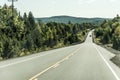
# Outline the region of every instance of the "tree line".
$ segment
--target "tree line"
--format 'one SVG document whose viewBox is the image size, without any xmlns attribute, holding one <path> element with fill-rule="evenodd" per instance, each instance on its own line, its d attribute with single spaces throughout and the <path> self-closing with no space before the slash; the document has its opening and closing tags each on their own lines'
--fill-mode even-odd
<svg viewBox="0 0 120 80">
<path fill-rule="evenodd" d="M 106 20 L 97 28 L 95 30 L 95 35 L 97 39 L 98 43 L 107 44 L 112 44 L 112 47 L 115 49 L 120 50 L 120 18 L 118 14 L 117 17 L 114 18 L 114 19 L 106 21 Z"/>
<path fill-rule="evenodd" d="M 36 22 L 35 23 L 34 17 L 32 13 L 33 12 L 29 12 L 29 14 L 24 13 L 24 14 L 22 17 L 20 14 L 15 8 L 14 13 L 14 22 L 11 16 L 12 15 L 11 6 L 7 6 L 6 3 L 4 6 L 0 6 L 0 59 L 6 59 L 23 56 L 42 51 L 47 50 L 54 48 L 57 48 L 70 45 L 71 44 L 79 42 L 80 43 L 84 41 L 88 31 L 87 29 L 91 29 L 96 26 L 95 25 L 91 23 L 85 23 L 81 24 L 75 23 L 77 24 L 73 24 L 70 22 L 66 23 L 68 24 L 52 22 L 46 23 L 46 24 L 41 22 L 40 20 Z"/>
</svg>

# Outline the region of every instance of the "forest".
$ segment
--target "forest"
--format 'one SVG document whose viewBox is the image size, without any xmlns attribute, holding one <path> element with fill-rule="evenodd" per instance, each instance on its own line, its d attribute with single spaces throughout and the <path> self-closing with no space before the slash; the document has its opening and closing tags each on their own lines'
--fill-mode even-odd
<svg viewBox="0 0 120 80">
<path fill-rule="evenodd" d="M 32 13 L 32 12 L 27 13 L 29 14 L 24 13 L 24 15 L 20 15 L 20 11 L 19 13 L 16 8 L 14 11 L 14 21 L 12 17 L 11 18 L 12 14 L 11 6 L 7 6 L 6 3 L 4 6 L 0 6 L 0 60 L 10 59 L 11 58 L 19 57 L 35 53 L 39 52 L 56 48 L 65 47 L 63 46 L 68 46 L 75 43 L 80 43 L 84 42 L 84 41 L 89 30 L 95 28 L 93 27 L 97 27 L 94 24 L 90 23 L 86 23 L 78 24 L 80 23 L 73 24 L 70 22 L 66 23 L 68 24 L 62 23 L 50 22 L 46 23 L 42 23 L 41 20 L 40 20 L 36 22 L 34 17 Z M 117 33 L 116 35 L 115 39 L 117 37 Z M 120 29 L 119 26 L 118 29 Z M 99 37 L 98 35 L 97 37 Z"/>
<path fill-rule="evenodd" d="M 111 57 L 111 61 L 113 61 L 113 63 L 114 63 L 120 67 L 120 18 L 118 14 L 117 17 L 116 17 L 112 20 L 110 20 L 106 21 L 106 20 L 97 28 L 96 28 L 94 32 L 95 36 L 95 42 L 98 44 L 106 45 L 111 48 L 115 49 L 113 53 L 116 55 L 112 58 Z"/>
<path fill-rule="evenodd" d="M 120 18 L 118 14 L 117 17 L 116 17 L 112 20 L 105 20 L 99 27 L 95 29 L 94 34 L 95 32 L 96 42 L 98 43 L 107 44 L 111 44 L 111 47 L 115 49 L 120 50 Z"/>
</svg>

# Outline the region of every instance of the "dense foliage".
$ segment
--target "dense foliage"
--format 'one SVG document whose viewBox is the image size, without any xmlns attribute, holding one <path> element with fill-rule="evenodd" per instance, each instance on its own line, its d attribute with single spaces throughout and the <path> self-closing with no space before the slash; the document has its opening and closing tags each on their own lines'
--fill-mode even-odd
<svg viewBox="0 0 120 80">
<path fill-rule="evenodd" d="M 113 20 L 105 21 L 96 29 L 95 28 L 95 33 L 98 43 L 108 44 L 112 44 L 112 47 L 118 50 L 120 50 L 120 18 L 118 14 L 117 17 L 116 16 Z"/>
<path fill-rule="evenodd" d="M 11 7 L 6 5 L 2 6 L 4 7 L 0 7 L 0 59 L 5 59 L 22 56 L 37 52 L 50 49 L 52 48 L 56 48 L 65 46 L 78 42 L 83 42 L 87 33 L 87 29 L 92 29 L 90 28 L 96 27 L 92 24 L 90 23 L 76 24 L 72 24 L 70 21 L 68 24 L 60 23 L 50 22 L 45 24 L 40 21 L 37 22 L 37 24 L 34 20 L 34 17 L 32 13 L 33 12 L 29 12 L 29 14 L 24 13 L 24 15 L 22 16 L 16 11 L 18 10 L 14 10 L 14 23 L 11 16 Z"/>
</svg>

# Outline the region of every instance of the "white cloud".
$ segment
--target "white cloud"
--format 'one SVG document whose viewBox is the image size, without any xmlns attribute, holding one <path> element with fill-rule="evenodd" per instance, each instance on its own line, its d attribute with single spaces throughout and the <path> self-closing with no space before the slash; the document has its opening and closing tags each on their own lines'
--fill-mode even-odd
<svg viewBox="0 0 120 80">
<path fill-rule="evenodd" d="M 51 2 L 52 4 L 56 4 L 57 3 L 56 0 L 52 0 Z"/>
<path fill-rule="evenodd" d="M 96 0 L 78 0 L 78 4 L 82 4 L 87 3 L 89 4 L 94 2 Z"/>
<path fill-rule="evenodd" d="M 85 2 L 87 3 L 92 3 L 96 0 L 89 0 L 87 1 Z"/>
<path fill-rule="evenodd" d="M 115 2 L 119 0 L 117 0 L 110 0 L 110 2 Z"/>
</svg>

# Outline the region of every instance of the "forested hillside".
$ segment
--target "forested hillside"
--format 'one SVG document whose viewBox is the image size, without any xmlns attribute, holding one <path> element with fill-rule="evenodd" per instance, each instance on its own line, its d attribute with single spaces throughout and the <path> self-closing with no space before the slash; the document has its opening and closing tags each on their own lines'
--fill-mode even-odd
<svg viewBox="0 0 120 80">
<path fill-rule="evenodd" d="M 109 18 L 88 18 L 78 17 L 64 16 L 53 16 L 53 17 L 39 18 L 35 18 L 36 22 L 38 20 L 40 20 L 44 23 L 52 22 L 65 23 L 69 23 L 67 22 L 71 21 L 71 23 L 75 24 L 76 23 L 80 23 L 78 24 L 85 23 L 93 23 L 97 25 L 101 23 L 105 20 L 109 20 Z"/>
<path fill-rule="evenodd" d="M 49 50 L 49 49 L 61 47 L 70 45 L 71 44 L 78 42 L 80 43 L 84 41 L 88 31 L 87 29 L 91 29 L 95 27 L 94 24 L 89 23 L 77 24 L 72 24 L 70 21 L 68 24 L 60 23 L 50 22 L 45 24 L 40 21 L 39 21 L 36 23 L 33 16 L 32 12 L 29 12 L 29 14 L 24 13 L 24 15 L 22 16 L 16 11 L 18 10 L 14 10 L 14 15 L 15 13 L 14 19 L 14 23 L 11 16 L 11 7 L 6 5 L 2 6 L 4 7 L 0 7 L 0 60 L 5 59 L 22 56 L 38 52 L 45 50 Z"/>
<path fill-rule="evenodd" d="M 95 42 L 99 44 L 101 44 L 108 45 L 108 46 L 120 51 L 120 18 L 118 14 L 117 17 L 116 16 L 113 20 L 105 21 L 97 28 L 95 30 Z M 117 53 L 119 54 L 115 54 L 117 55 L 111 59 L 112 61 L 120 67 L 120 53 Z"/>
</svg>

